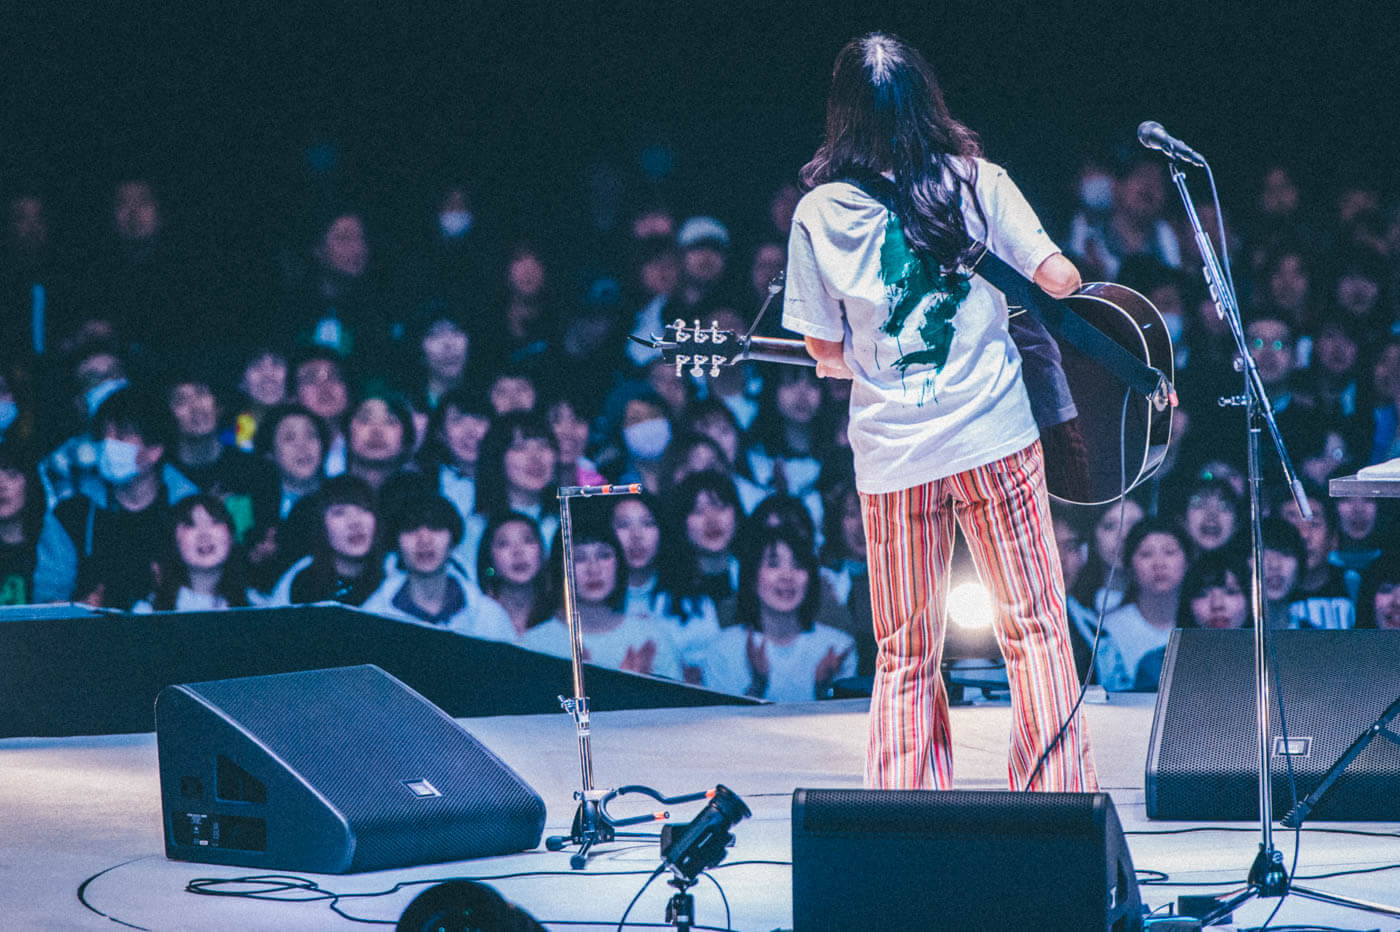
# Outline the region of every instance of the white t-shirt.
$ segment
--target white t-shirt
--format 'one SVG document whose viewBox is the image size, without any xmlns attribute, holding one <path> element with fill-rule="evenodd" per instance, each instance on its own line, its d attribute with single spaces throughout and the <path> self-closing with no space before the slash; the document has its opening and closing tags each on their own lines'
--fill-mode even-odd
<svg viewBox="0 0 1400 932">
<path fill-rule="evenodd" d="M 1026 447 L 1039 436 L 1022 381 L 1020 356 L 1009 334 L 1005 296 L 975 275 L 952 318 L 953 334 L 943 365 L 914 361 L 902 370 L 896 361 L 928 347 L 921 333 L 928 312 L 945 293 L 935 291 L 922 296 L 895 336 L 882 329 L 893 317 L 899 291 L 885 282 L 882 261 L 890 215 L 881 204 L 850 183 L 836 182 L 819 185 L 803 197 L 796 208 L 790 236 L 783 318 L 783 326 L 807 336 L 844 343 L 844 360 L 853 373 L 849 431 L 859 491 L 869 493 L 895 492 L 983 465 Z M 1059 251 L 1012 180 L 1001 167 L 978 158 L 976 192 L 991 230 L 985 229 L 968 197 L 964 196 L 964 216 L 969 233 L 987 243 L 994 252 L 1029 278 L 1046 258 Z"/>
<path fill-rule="evenodd" d="M 1135 603 L 1128 603 L 1110 611 L 1105 617 L 1095 665 L 1100 683 L 1107 691 L 1133 690 L 1137 682 L 1139 665 L 1147 655 L 1167 645 L 1172 629 L 1155 626 L 1146 621 Z"/>
<path fill-rule="evenodd" d="M 682 678 L 680 653 L 674 637 L 675 623 L 663 618 L 625 617 L 618 627 L 606 632 L 584 632 L 582 639 L 587 661 L 596 665 L 620 669 L 629 650 L 640 651 L 650 641 L 655 647 L 650 674 L 678 680 Z M 520 647 L 569 659 L 572 652 L 567 624 L 560 618 L 550 618 L 525 632 L 517 642 Z"/>
<path fill-rule="evenodd" d="M 766 639 L 765 648 L 769 665 L 768 688 L 763 698 L 779 702 L 805 701 L 815 699 L 815 678 L 817 667 L 830 649 L 846 655 L 835 678 L 855 676 L 857 661 L 854 638 L 838 629 L 817 623 L 811 631 L 803 632 L 786 645 Z M 705 654 L 703 685 L 708 688 L 733 694 L 745 694 L 754 677 L 748 658 L 747 645 L 751 629 L 743 625 L 736 625 L 722 630 Z"/>
<path fill-rule="evenodd" d="M 434 628 L 442 628 L 459 634 L 482 639 L 511 642 L 516 638 L 514 626 L 504 608 L 494 600 L 485 595 L 477 585 L 460 573 L 449 568 L 447 577 L 460 588 L 464 601 L 462 608 L 444 623 L 436 624 L 422 620 L 396 606 L 393 600 L 407 584 L 407 575 L 395 566 L 394 571 L 388 573 L 382 583 L 360 606 L 362 610 L 397 620 L 412 622 Z"/>
</svg>

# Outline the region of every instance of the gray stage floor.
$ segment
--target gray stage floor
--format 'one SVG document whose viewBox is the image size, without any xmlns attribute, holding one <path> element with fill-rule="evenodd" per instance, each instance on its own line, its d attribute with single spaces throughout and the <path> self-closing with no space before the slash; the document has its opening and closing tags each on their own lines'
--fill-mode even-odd
<svg viewBox="0 0 1400 932">
<path fill-rule="evenodd" d="M 172 862 L 163 858 L 155 737 L 147 735 L 0 741 L 0 929 L 114 929 L 113 921 L 150 930 L 281 930 L 366 928 L 334 915 L 323 902 L 273 903 L 199 897 L 183 891 L 190 878 L 255 874 L 247 869 Z M 790 794 L 795 787 L 858 787 L 864 750 L 865 701 L 803 705 L 600 713 L 594 716 L 594 763 L 599 786 L 644 783 L 671 795 L 725 783 L 747 802 L 755 816 L 737 826 L 729 861 L 788 860 Z M 1173 880 L 1220 884 L 1242 878 L 1257 847 L 1257 829 L 1237 822 L 1228 830 L 1171 835 L 1130 834 L 1187 826 L 1146 821 L 1142 773 L 1152 716 L 1152 696 L 1130 696 L 1086 705 L 1103 787 L 1113 794 L 1137 868 L 1168 872 Z M 348 876 L 315 876 L 326 889 L 342 893 L 376 891 L 404 881 L 542 871 L 569 875 L 499 880 L 491 885 L 544 922 L 593 921 L 585 925 L 552 925 L 556 929 L 612 930 L 646 875 L 606 876 L 611 871 L 650 871 L 659 863 L 656 845 L 614 843 L 583 872 L 569 872 L 567 854 L 541 851 L 506 857 Z M 465 720 L 468 729 L 530 782 L 548 803 L 548 834 L 568 832 L 578 771 L 572 720 L 563 714 Z M 729 899 L 733 929 L 764 931 L 791 927 L 790 870 L 785 866 L 735 863 L 713 872 Z M 953 710 L 959 788 L 1004 788 L 1009 709 L 1001 704 Z M 1299 876 L 1400 862 L 1400 824 L 1348 823 L 1332 826 L 1393 834 L 1378 838 L 1304 831 Z M 1400 930 L 1400 921 L 1289 897 L 1275 924 L 1317 924 L 1352 929 Z M 1400 871 L 1313 881 L 1312 885 L 1336 894 L 1400 903 Z M 422 886 L 389 897 L 346 901 L 344 909 L 364 918 L 392 922 Z M 636 905 L 630 920 L 661 924 L 671 890 L 658 880 Z M 695 887 L 697 922 L 722 928 L 725 911 L 713 884 Z M 1249 904 L 1236 914 L 1236 926 L 1258 926 L 1276 901 Z M 1142 898 L 1155 908 L 1190 890 L 1145 886 Z M 1278 836 L 1286 859 L 1292 855 L 1292 832 Z"/>
</svg>

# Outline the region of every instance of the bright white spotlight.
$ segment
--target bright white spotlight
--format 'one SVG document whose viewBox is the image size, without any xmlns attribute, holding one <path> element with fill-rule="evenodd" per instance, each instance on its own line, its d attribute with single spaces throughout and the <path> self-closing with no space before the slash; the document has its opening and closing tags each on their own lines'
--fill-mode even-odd
<svg viewBox="0 0 1400 932">
<path fill-rule="evenodd" d="M 960 628 L 968 630 L 985 629 L 992 625 L 995 615 L 995 607 L 990 593 L 978 582 L 966 582 L 953 587 L 947 595 L 947 609 L 950 620 Z"/>
</svg>

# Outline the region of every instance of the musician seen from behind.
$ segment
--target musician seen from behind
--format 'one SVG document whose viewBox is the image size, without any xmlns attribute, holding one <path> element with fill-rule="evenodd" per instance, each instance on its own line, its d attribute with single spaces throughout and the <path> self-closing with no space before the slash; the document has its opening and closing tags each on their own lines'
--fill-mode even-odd
<svg viewBox="0 0 1400 932">
<path fill-rule="evenodd" d="M 1067 624 L 1064 586 L 1050 514 L 1042 452 L 1001 292 L 966 271 L 971 235 L 1056 297 L 1068 296 L 1081 285 L 1078 272 L 1046 234 L 1019 190 L 1002 168 L 983 159 L 977 136 L 949 114 L 933 72 L 918 51 L 892 35 L 875 33 L 850 41 L 837 56 L 828 103 L 825 140 L 801 174 L 808 191 L 797 208 L 790 238 L 783 324 L 802 335 L 822 377 L 852 379 L 849 434 L 869 551 L 869 579 L 878 650 L 865 778 L 871 788 L 951 788 L 953 771 L 947 699 L 940 672 L 954 520 L 958 522 L 997 605 L 995 631 L 1006 661 L 1013 711 L 1009 771 L 1011 787 L 1050 791 L 1095 791 L 1098 786 L 1085 725 L 1076 711 L 1077 683 Z M 866 190 L 882 193 L 893 214 Z"/>
</svg>

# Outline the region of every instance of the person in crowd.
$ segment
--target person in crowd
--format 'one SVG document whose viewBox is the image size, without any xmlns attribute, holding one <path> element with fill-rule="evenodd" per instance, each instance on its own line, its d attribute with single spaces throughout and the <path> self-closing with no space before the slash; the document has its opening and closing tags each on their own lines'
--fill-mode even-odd
<svg viewBox="0 0 1400 932">
<path fill-rule="evenodd" d="M 1279 317 L 1260 314 L 1249 321 L 1244 329 L 1247 343 L 1272 406 L 1275 415 L 1279 417 L 1281 431 L 1285 431 L 1300 417 L 1306 417 L 1315 411 L 1314 400 L 1302 394 L 1295 382 L 1297 346 L 1294 337 L 1295 331 L 1287 321 Z"/>
<path fill-rule="evenodd" d="M 272 607 L 327 601 L 359 606 L 378 588 L 386 576 L 373 490 L 364 480 L 344 474 L 327 480 L 312 500 L 316 513 L 314 546 L 311 552 L 294 563 L 276 583 L 266 603 Z"/>
<path fill-rule="evenodd" d="M 343 420 L 350 403 L 350 394 L 345 364 L 334 352 L 323 347 L 309 347 L 298 351 L 292 360 L 292 399 L 319 418 L 330 440 L 326 448 L 324 472 L 328 476 L 338 476 L 346 471 L 346 445 Z"/>
<path fill-rule="evenodd" d="M 261 345 L 253 348 L 246 354 L 238 381 L 239 399 L 236 412 L 223 437 L 223 442 L 248 452 L 254 452 L 256 431 L 265 413 L 288 400 L 289 380 L 289 364 L 287 356 L 282 351 L 266 345 Z"/>
<path fill-rule="evenodd" d="M 1178 609 L 1177 628 L 1237 629 L 1252 626 L 1249 614 L 1249 568 L 1240 550 L 1223 549 L 1200 554 L 1192 563 L 1184 577 Z"/>
<path fill-rule="evenodd" d="M 713 216 L 693 216 L 682 223 L 676 235 L 676 243 L 680 251 L 680 276 L 676 287 L 669 292 L 657 295 L 637 312 L 631 331 L 632 335 L 645 339 L 662 332 L 663 328 L 677 318 L 689 321 L 696 316 L 696 309 L 722 291 L 726 279 L 731 241 L 727 227 Z M 655 357 L 655 351 L 633 344 L 628 347 L 628 355 L 637 366 L 644 366 Z"/>
<path fill-rule="evenodd" d="M 478 557 L 477 572 L 483 591 L 501 606 L 511 623 L 513 638 L 518 641 L 532 628 L 553 616 L 557 601 L 552 588 L 545 546 L 538 524 L 528 516 L 507 512 L 492 517 L 486 524 Z"/>
<path fill-rule="evenodd" d="M 1359 436 L 1352 425 L 1341 419 L 1314 416 L 1291 425 L 1290 433 L 1284 438 L 1299 474 L 1324 487 L 1332 477 L 1353 473 L 1357 470 Z"/>
<path fill-rule="evenodd" d="M 1305 251 L 1297 244 L 1280 244 L 1265 260 L 1260 268 L 1261 288 L 1255 296 L 1255 320 L 1265 318 L 1282 322 L 1293 335 L 1309 333 L 1316 316 L 1316 305 L 1312 284 L 1313 278 L 1311 264 Z M 1299 346 L 1290 345 L 1296 364 L 1306 366 L 1310 359 L 1310 340 Z"/>
<path fill-rule="evenodd" d="M 1103 506 L 1092 526 L 1092 544 L 1086 565 L 1081 571 L 1071 593 L 1080 604 L 1097 611 L 1114 608 L 1122 602 L 1123 592 L 1129 587 L 1129 575 L 1124 569 L 1122 561 L 1122 548 L 1128 534 L 1147 515 L 1143 507 L 1133 496 L 1125 496 L 1122 500 Z"/>
<path fill-rule="evenodd" d="M 166 552 L 159 565 L 160 571 L 154 593 L 134 605 L 133 611 L 140 613 L 155 611 L 212 611 L 249 605 L 247 580 L 241 550 L 237 544 L 235 520 L 218 495 L 203 493 L 182 499 L 171 509 Z"/>
<path fill-rule="evenodd" d="M 1091 657 L 1096 658 L 1096 638 L 1099 622 L 1099 611 L 1093 607 L 1091 592 L 1088 603 L 1081 601 L 1079 595 L 1082 591 L 1078 583 L 1090 560 L 1090 547 L 1082 516 L 1079 511 L 1052 501 L 1052 513 L 1057 549 L 1066 585 L 1066 606 L 1070 621 L 1070 630 L 1078 677 L 1082 681 L 1094 677 L 1090 667 Z"/>
<path fill-rule="evenodd" d="M 716 376 L 707 367 L 697 385 L 697 395 L 721 401 L 733 414 L 737 422 L 745 429 L 751 428 L 764 400 L 760 397 L 764 380 L 760 368 L 750 363 L 742 362 L 735 365 L 724 365 Z M 698 310 L 701 321 L 711 320 L 722 330 L 743 334 L 748 330 L 749 324 L 736 310 L 719 304 L 707 310 Z M 769 320 L 777 320 L 770 307 Z M 726 347 L 722 345 L 715 350 L 722 351 Z M 771 323 L 769 327 L 781 327 L 775 323 Z M 766 399 L 771 404 L 773 399 Z"/>
<path fill-rule="evenodd" d="M 1368 463 L 1373 464 L 1400 457 L 1400 335 L 1391 335 L 1376 351 L 1370 368 L 1369 405 L 1363 406 L 1363 418 L 1369 413 L 1370 423 L 1365 425 L 1369 443 Z"/>
<path fill-rule="evenodd" d="M 538 384 L 534 370 L 524 364 L 512 362 L 500 367 L 489 381 L 486 392 L 494 417 L 514 412 L 532 412 L 536 410 L 539 396 Z"/>
<path fill-rule="evenodd" d="M 29 373 L 21 363 L 11 360 L 0 360 L 0 441 L 24 446 L 26 449 L 35 447 L 36 433 L 36 414 L 33 389 Z"/>
<path fill-rule="evenodd" d="M 726 465 L 724 470 L 732 474 L 746 512 L 751 512 L 753 508 L 768 493 L 763 487 L 738 471 L 744 424 L 724 399 L 711 398 L 693 400 L 685 409 L 682 416 L 682 423 L 713 440 L 724 454 Z"/>
<path fill-rule="evenodd" d="M 44 589 L 43 579 L 36 582 L 36 575 L 48 571 L 51 567 L 39 563 L 39 541 L 46 528 L 56 520 L 51 513 L 46 511 L 44 494 L 37 468 L 30 454 L 16 442 L 8 440 L 0 444 L 0 605 L 23 605 L 38 601 L 35 596 L 36 588 Z M 54 528 L 48 532 L 52 535 L 59 530 Z"/>
<path fill-rule="evenodd" d="M 1360 361 L 1363 332 L 1359 326 L 1341 315 L 1331 314 L 1319 322 L 1314 339 L 1311 365 L 1298 376 L 1300 391 L 1314 401 L 1320 420 L 1336 426 L 1349 425 L 1357 419 Z"/>
<path fill-rule="evenodd" d="M 560 485 L 596 485 L 606 481 L 593 462 L 585 456 L 592 418 L 592 409 L 583 395 L 566 389 L 557 393 L 545 408 L 545 415 L 554 434 L 559 453 L 557 478 Z"/>
<path fill-rule="evenodd" d="M 1333 310 L 1330 316 L 1367 332 L 1389 325 L 1393 306 L 1390 294 L 1393 272 L 1385 255 L 1372 249 L 1358 248 L 1346 250 L 1335 256 L 1331 264 L 1330 282 L 1327 297 Z"/>
<path fill-rule="evenodd" d="M 621 546 L 606 517 L 597 510 L 579 512 L 573 527 L 572 544 L 574 567 L 574 589 L 585 660 L 600 665 L 633 672 L 682 679 L 681 656 L 673 636 L 674 626 L 658 619 L 626 615 L 625 608 L 627 584 L 627 566 Z M 570 630 L 564 617 L 565 607 L 560 603 L 554 617 L 528 630 L 520 640 L 521 646 L 562 657 L 572 656 Z M 556 592 L 563 593 L 562 576 L 564 571 L 560 546 L 556 546 L 551 560 Z"/>
<path fill-rule="evenodd" d="M 663 534 L 675 543 L 674 558 L 661 566 L 661 586 L 676 597 L 697 600 L 707 597 L 715 604 L 717 618 L 723 627 L 732 622 L 739 567 L 735 544 L 742 511 L 734 484 L 725 474 L 711 471 L 693 475 L 684 480 L 667 498 Z"/>
<path fill-rule="evenodd" d="M 869 579 L 867 546 L 859 496 L 852 477 L 845 477 L 833 483 L 823 491 L 824 511 L 823 543 L 819 551 L 822 562 L 822 577 L 835 602 L 846 607 L 849 623 L 845 630 L 855 639 L 857 646 L 857 676 L 873 678 L 877 651 L 874 633 Z"/>
<path fill-rule="evenodd" d="M 482 441 L 491 423 L 492 411 L 483 392 L 467 388 L 456 388 L 444 394 L 430 416 L 427 428 L 427 437 L 419 452 L 419 464 L 424 472 L 438 475 L 438 490 L 449 499 L 465 518 L 475 512 L 476 490 L 476 472 Z"/>
<path fill-rule="evenodd" d="M 1337 544 L 1328 557 L 1329 563 L 1343 570 L 1349 591 L 1354 597 L 1365 569 L 1382 555 L 1384 544 L 1391 538 L 1387 530 L 1390 522 L 1382 522 L 1383 506 L 1381 501 L 1370 497 L 1350 496 L 1329 499 L 1328 506 L 1336 512 Z"/>
<path fill-rule="evenodd" d="M 1148 153 L 1134 153 L 1122 163 L 1114 180 L 1107 216 L 1099 227 L 1085 225 L 1082 240 L 1072 238 L 1068 246 L 1071 252 L 1086 257 L 1111 280 L 1115 279 L 1124 260 L 1131 256 L 1148 255 L 1173 268 L 1181 265 L 1181 246 L 1171 225 L 1165 218 L 1166 182 L 1161 160 Z"/>
<path fill-rule="evenodd" d="M 512 641 L 516 633 L 504 608 L 488 596 L 451 561 L 452 550 L 460 543 L 464 528 L 462 517 L 450 501 L 438 494 L 431 492 L 406 499 L 391 518 L 395 568 L 362 603 L 363 610 L 388 617 L 435 626 L 463 635 L 494 640 Z"/>
<path fill-rule="evenodd" d="M 77 300 L 76 283 L 51 215 L 51 198 L 38 184 L 9 181 L 2 203 L 4 224 L 0 231 L 0 312 L 5 320 L 18 324 L 10 331 L 15 342 L 10 351 L 35 361 L 51 359 L 73 331 Z"/>
<path fill-rule="evenodd" d="M 687 432 L 675 437 L 668 445 L 660 465 L 660 483 L 663 496 L 691 474 L 712 470 L 729 474 L 731 467 L 723 452 L 711 438 L 695 432 Z M 765 496 L 761 494 L 754 499 L 754 504 Z"/>
<path fill-rule="evenodd" d="M 486 292 L 491 271 L 499 262 L 489 223 L 484 222 L 479 209 L 475 185 L 469 180 L 453 177 L 437 185 L 430 196 L 427 213 L 428 223 L 408 270 L 409 289 L 413 294 L 443 296 L 462 305 Z"/>
<path fill-rule="evenodd" d="M 620 413 L 609 436 L 599 451 L 599 469 L 619 483 L 640 482 L 650 493 L 659 494 L 664 486 L 662 461 L 672 440 L 672 424 L 668 406 L 657 394 L 648 390 L 632 388 L 631 397 L 622 404 Z"/>
<path fill-rule="evenodd" d="M 741 557 L 737 615 L 739 623 L 722 631 L 707 653 L 702 682 L 711 689 L 786 702 L 825 698 L 834 681 L 857 674 L 856 642 L 849 634 L 815 621 L 821 594 L 819 564 L 810 539 L 786 527 L 764 527 Z"/>
<path fill-rule="evenodd" d="M 1388 553 L 1366 569 L 1358 599 L 1356 627 L 1400 630 L 1400 554 Z"/>
<path fill-rule="evenodd" d="M 332 206 L 314 217 L 304 254 L 288 260 L 282 311 L 277 320 L 271 321 L 269 332 L 286 345 L 318 346 L 329 350 L 342 358 L 381 359 L 389 343 L 389 327 L 385 307 L 386 301 L 373 268 L 374 254 L 364 214 L 354 207 Z"/>
<path fill-rule="evenodd" d="M 254 453 L 273 465 L 277 476 L 278 501 L 276 520 L 255 529 L 248 549 L 249 576 L 255 588 L 267 589 L 298 559 L 310 552 L 318 535 L 316 509 L 312 506 L 313 498 L 325 478 L 323 469 L 328 438 L 324 423 L 309 410 L 297 404 L 284 404 L 271 409 L 264 416 Z"/>
<path fill-rule="evenodd" d="M 1186 572 L 1191 543 L 1178 524 L 1161 518 L 1140 521 L 1128 535 L 1123 549 L 1130 582 L 1122 604 L 1105 615 L 1096 666 L 1098 680 L 1108 691 L 1156 689 L 1163 647 L 1176 624 L 1182 585 Z"/>
<path fill-rule="evenodd" d="M 763 240 L 753 249 L 749 266 L 749 284 L 751 289 L 748 301 L 754 309 L 761 307 L 768 297 L 778 275 L 785 272 L 787 261 L 786 232 L 781 240 Z M 766 336 L 778 337 L 783 335 L 779 316 L 770 312 L 759 324 L 758 334 Z M 790 214 L 788 221 L 790 234 Z M 746 326 L 740 332 L 747 331 Z"/>
<path fill-rule="evenodd" d="M 1305 544 L 1305 562 L 1298 581 L 1296 597 L 1290 608 L 1290 616 L 1295 627 L 1314 629 L 1330 629 L 1349 628 L 1354 625 L 1355 605 L 1347 588 L 1343 571 L 1329 562 L 1328 556 L 1337 545 L 1336 511 L 1329 506 L 1329 499 L 1324 491 L 1306 480 L 1303 485 L 1311 516 L 1304 519 L 1291 494 L 1279 501 L 1274 511 L 1297 529 Z"/>
<path fill-rule="evenodd" d="M 465 314 L 459 306 L 440 299 L 428 299 L 417 308 L 415 324 L 409 339 L 409 369 L 414 374 L 412 380 L 403 387 L 416 408 L 429 412 L 435 410 L 444 395 L 465 385 L 471 342 L 465 323 Z"/>
<path fill-rule="evenodd" d="M 551 344 L 556 317 L 554 289 L 556 285 L 547 262 L 539 247 L 527 241 L 516 242 L 509 253 L 497 305 L 502 311 L 499 316 L 478 328 L 476 335 L 487 350 L 487 357 L 507 366 L 530 367 L 539 365 L 546 356 Z"/>
<path fill-rule="evenodd" d="M 62 402 L 51 402 L 39 410 L 41 449 L 53 449 L 40 463 L 40 472 L 50 506 L 79 491 L 96 493 L 102 483 L 97 471 L 97 445 L 94 441 L 93 420 L 102 403 L 114 393 L 129 384 L 125 352 L 114 342 L 104 337 L 81 340 L 69 353 L 61 381 L 66 382 Z"/>
<path fill-rule="evenodd" d="M 1302 537 L 1294 525 L 1277 516 L 1271 516 L 1261 520 L 1261 533 L 1263 545 L 1263 577 L 1266 617 L 1271 630 L 1295 626 L 1289 612 L 1297 597 L 1297 587 L 1301 572 L 1306 563 L 1306 548 Z"/>
<path fill-rule="evenodd" d="M 469 522 L 461 554 L 474 565 L 486 521 L 495 515 L 512 512 L 526 515 L 538 523 L 543 541 L 551 541 L 559 526 L 557 499 L 555 493 L 559 454 L 554 434 L 541 414 L 514 412 L 499 417 L 491 425 L 482 441 L 476 477 L 475 513 Z"/>
<path fill-rule="evenodd" d="M 152 568 L 162 554 L 171 506 L 198 491 L 197 487 L 177 471 L 164 469 L 170 415 L 168 406 L 158 394 L 137 388 L 125 388 L 109 396 L 98 410 L 93 422 L 99 483 L 60 502 L 53 510 L 56 521 L 46 524 L 39 543 L 39 560 L 45 571 L 36 581 L 36 601 L 81 601 L 96 606 L 126 609 L 154 590 Z"/>
<path fill-rule="evenodd" d="M 1236 541 L 1240 528 L 1246 526 L 1241 514 L 1241 502 L 1228 482 L 1222 479 L 1198 479 L 1183 485 L 1184 501 L 1179 513 L 1182 526 L 1190 539 L 1194 553 L 1211 552 L 1228 546 Z"/>
<path fill-rule="evenodd" d="M 382 489 L 388 480 L 408 464 L 416 447 L 416 430 L 412 411 L 405 399 L 396 392 L 383 388 L 369 390 L 361 396 L 350 413 L 347 423 L 347 474 L 363 479 L 377 492 Z"/>
<path fill-rule="evenodd" d="M 202 491 L 218 496 L 233 517 L 236 541 L 243 542 L 254 527 L 267 527 L 276 522 L 279 500 L 275 468 L 264 459 L 224 443 L 219 432 L 221 408 L 212 376 L 196 365 L 176 368 L 166 379 L 166 396 L 174 429 L 171 462 Z"/>
<path fill-rule="evenodd" d="M 829 435 L 822 422 L 822 391 L 813 370 L 805 367 L 778 367 L 765 378 L 758 413 L 749 434 L 750 440 L 744 456 L 744 469 L 756 483 L 768 490 L 800 497 L 811 512 L 813 521 L 819 525 L 821 521 L 821 501 L 816 489 L 825 459 L 830 454 Z"/>
</svg>

